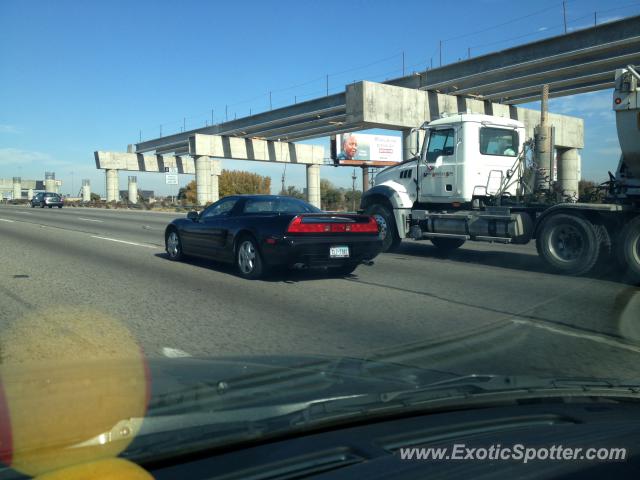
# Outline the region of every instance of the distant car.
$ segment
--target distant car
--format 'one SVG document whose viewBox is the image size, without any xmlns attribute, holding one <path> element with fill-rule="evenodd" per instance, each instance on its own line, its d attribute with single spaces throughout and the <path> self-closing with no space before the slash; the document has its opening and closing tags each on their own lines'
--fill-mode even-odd
<svg viewBox="0 0 640 480">
<path fill-rule="evenodd" d="M 62 209 L 64 202 L 62 196 L 54 192 L 42 192 L 35 195 L 31 200 L 31 207 L 34 208 L 37 206 L 44 208 L 45 206 L 51 208 L 55 206 Z"/>
<path fill-rule="evenodd" d="M 193 211 L 184 218 L 174 220 L 167 227 L 165 233 L 165 246 L 170 259 L 177 260 L 190 255 L 234 263 L 240 276 L 250 279 L 260 278 L 271 266 L 283 266 L 301 268 L 328 267 L 333 274 L 346 275 L 354 271 L 359 264 L 371 261 L 382 250 L 378 224 L 373 216 L 341 213 L 327 213 L 301 200 L 284 196 L 260 195 L 240 195 L 226 197 L 208 207 L 200 213 Z"/>
</svg>

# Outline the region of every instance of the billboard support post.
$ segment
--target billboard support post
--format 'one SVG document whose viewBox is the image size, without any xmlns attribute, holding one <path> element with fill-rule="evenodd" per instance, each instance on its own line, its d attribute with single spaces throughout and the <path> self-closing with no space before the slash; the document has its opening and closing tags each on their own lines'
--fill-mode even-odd
<svg viewBox="0 0 640 480">
<path fill-rule="evenodd" d="M 360 168 L 362 168 L 363 186 L 363 194 L 368 190 L 369 186 L 369 169 L 367 165 L 364 165 Z"/>
</svg>

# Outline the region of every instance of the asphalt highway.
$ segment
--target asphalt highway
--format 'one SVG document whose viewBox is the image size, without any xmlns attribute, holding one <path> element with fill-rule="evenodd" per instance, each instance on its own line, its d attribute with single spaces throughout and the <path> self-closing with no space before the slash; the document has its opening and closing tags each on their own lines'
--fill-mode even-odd
<svg viewBox="0 0 640 480">
<path fill-rule="evenodd" d="M 205 260 L 169 261 L 164 252 L 164 228 L 172 218 L 185 214 L 81 208 L 45 209 L 0 205 L 0 336 L 11 323 L 35 312 L 45 317 L 50 309 L 84 306 L 112 317 L 128 328 L 149 357 L 307 354 L 375 358 L 424 366 L 463 374 L 492 373 L 640 378 L 640 289 L 624 282 L 614 271 L 602 276 L 566 277 L 548 273 L 536 255 L 534 246 L 496 245 L 468 243 L 445 259 L 429 242 L 405 241 L 398 252 L 380 255 L 373 266 L 361 266 L 348 278 L 331 278 L 321 272 L 278 272 L 263 281 L 247 281 L 236 276 L 232 267 Z"/>
</svg>

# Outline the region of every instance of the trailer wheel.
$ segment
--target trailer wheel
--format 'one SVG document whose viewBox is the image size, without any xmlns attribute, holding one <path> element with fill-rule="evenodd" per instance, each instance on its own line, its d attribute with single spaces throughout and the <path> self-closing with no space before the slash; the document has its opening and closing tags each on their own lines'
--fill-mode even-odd
<svg viewBox="0 0 640 480">
<path fill-rule="evenodd" d="M 629 279 L 634 283 L 640 283 L 640 217 L 636 217 L 625 225 L 619 236 L 618 249 L 617 253 L 620 261 L 627 269 Z"/>
<path fill-rule="evenodd" d="M 380 237 L 382 241 L 382 252 L 394 251 L 402 241 L 398 234 L 395 219 L 391 211 L 385 206 L 378 204 L 373 204 L 366 208 L 365 214 L 373 216 L 376 220 L 380 229 Z"/>
<path fill-rule="evenodd" d="M 544 220 L 536 240 L 536 245 L 538 253 L 547 264 L 551 268 L 557 272 L 570 275 L 580 275 L 589 272 L 597 262 L 600 252 L 600 239 L 598 231 L 594 225 L 581 216 L 564 214 L 555 214 Z"/>
<path fill-rule="evenodd" d="M 450 252 L 460 247 L 465 243 L 465 239 L 447 238 L 431 238 L 430 240 L 434 246 L 438 248 L 438 250 L 445 252 Z"/>
</svg>

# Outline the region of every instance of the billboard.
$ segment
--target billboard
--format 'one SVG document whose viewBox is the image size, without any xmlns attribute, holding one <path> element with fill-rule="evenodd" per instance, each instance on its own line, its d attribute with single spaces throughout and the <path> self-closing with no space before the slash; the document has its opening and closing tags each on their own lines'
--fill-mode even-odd
<svg viewBox="0 0 640 480">
<path fill-rule="evenodd" d="M 334 159 L 336 164 L 345 165 L 362 165 L 381 166 L 392 165 L 402 161 L 402 140 L 400 136 L 395 136 L 355 133 L 346 133 L 336 136 L 336 145 L 335 149 L 336 155 Z"/>
</svg>

